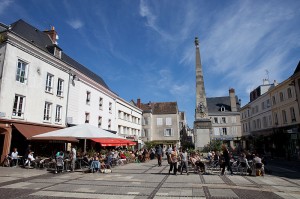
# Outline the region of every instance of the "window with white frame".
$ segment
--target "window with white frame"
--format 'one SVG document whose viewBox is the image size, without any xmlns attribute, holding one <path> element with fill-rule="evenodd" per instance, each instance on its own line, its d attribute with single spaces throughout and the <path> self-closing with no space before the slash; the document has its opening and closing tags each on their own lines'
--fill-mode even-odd
<svg viewBox="0 0 300 199">
<path fill-rule="evenodd" d="M 287 90 L 288 98 L 292 98 L 292 92 L 291 88 L 288 88 Z"/>
<path fill-rule="evenodd" d="M 64 84 L 64 80 L 63 80 L 59 78 L 58 80 L 57 87 L 57 96 L 62 97 L 63 96 Z"/>
<path fill-rule="evenodd" d="M 283 123 L 287 123 L 287 119 L 286 112 L 285 110 L 282 110 L 282 117 Z"/>
<path fill-rule="evenodd" d="M 272 96 L 272 101 L 273 105 L 276 105 L 276 97 L 274 96 Z"/>
<path fill-rule="evenodd" d="M 280 101 L 281 102 L 285 101 L 284 100 L 284 96 L 283 92 L 281 92 L 279 93 Z"/>
<path fill-rule="evenodd" d="M 99 99 L 99 110 L 103 110 L 103 98 L 101 96 Z"/>
<path fill-rule="evenodd" d="M 28 65 L 29 64 L 23 61 L 19 60 L 18 61 L 18 62 L 16 74 L 16 81 L 20 82 L 21 83 L 26 83 L 27 77 Z"/>
<path fill-rule="evenodd" d="M 149 117 L 143 117 L 143 124 L 145 125 L 149 125 Z"/>
<path fill-rule="evenodd" d="M 222 135 L 227 135 L 227 128 L 222 128 Z"/>
<path fill-rule="evenodd" d="M 253 122 L 253 129 L 256 129 L 257 128 L 256 124 L 256 120 L 253 120 L 252 124 Z"/>
<path fill-rule="evenodd" d="M 265 115 L 263 118 L 263 127 L 266 128 L 267 126 L 267 117 Z"/>
<path fill-rule="evenodd" d="M 238 127 L 234 126 L 232 128 L 232 135 L 235 135 L 233 136 L 237 135 L 237 128 Z"/>
<path fill-rule="evenodd" d="M 226 123 L 226 117 L 222 117 L 222 123 Z"/>
<path fill-rule="evenodd" d="M 291 107 L 290 109 L 291 117 L 291 121 L 293 122 L 297 121 L 296 120 L 295 110 L 294 107 Z"/>
<path fill-rule="evenodd" d="M 171 126 L 172 124 L 172 118 L 171 117 L 167 117 L 166 120 L 166 125 Z"/>
<path fill-rule="evenodd" d="M 91 92 L 87 91 L 86 94 L 86 104 L 89 105 L 90 104 L 91 96 Z"/>
<path fill-rule="evenodd" d="M 278 125 L 278 117 L 277 113 L 274 113 L 274 117 L 275 125 Z"/>
<path fill-rule="evenodd" d="M 109 102 L 109 113 L 112 113 L 112 104 L 113 103 Z"/>
<path fill-rule="evenodd" d="M 111 130 L 111 119 L 108 119 L 108 130 Z"/>
<path fill-rule="evenodd" d="M 51 115 L 52 103 L 48 102 L 45 102 L 44 111 L 44 115 L 43 120 L 49 122 L 51 121 Z"/>
<path fill-rule="evenodd" d="M 58 105 L 56 106 L 55 121 L 57 123 L 61 123 L 62 117 L 62 106 Z"/>
<path fill-rule="evenodd" d="M 25 100 L 25 96 L 17 95 L 15 95 L 14 104 L 12 114 L 13 117 L 18 117 L 22 118 L 24 116 Z"/>
<path fill-rule="evenodd" d="M 53 91 L 53 82 L 54 76 L 52 74 L 48 73 L 47 72 L 46 82 L 46 86 L 45 91 L 49 93 L 52 93 Z"/>
<path fill-rule="evenodd" d="M 102 126 L 102 116 L 98 116 L 98 128 L 101 128 Z"/>
<path fill-rule="evenodd" d="M 172 129 L 170 128 L 168 128 L 164 130 L 164 136 L 166 137 L 168 137 L 172 136 Z"/>
<path fill-rule="evenodd" d="M 118 133 L 121 134 L 123 133 L 121 133 L 122 127 L 121 125 L 118 125 Z"/>
<path fill-rule="evenodd" d="M 163 125 L 163 118 L 157 118 L 157 126 L 159 126 Z"/>
<path fill-rule="evenodd" d="M 220 110 L 222 111 L 220 112 L 225 112 L 225 107 L 223 106 L 221 106 Z"/>
<path fill-rule="evenodd" d="M 269 124 L 271 127 L 272 123 L 272 117 L 273 116 L 269 115 Z"/>
<path fill-rule="evenodd" d="M 268 108 L 270 107 L 270 99 L 267 99 L 267 103 L 266 101 L 267 105 L 267 109 Z"/>
<path fill-rule="evenodd" d="M 257 128 L 260 129 L 261 129 L 261 120 L 259 119 L 257 119 Z"/>
<path fill-rule="evenodd" d="M 214 117 L 214 123 L 218 123 L 218 117 Z"/>
<path fill-rule="evenodd" d="M 214 134 L 214 135 L 218 135 L 216 136 L 220 135 L 220 133 L 219 128 L 215 127 L 213 128 Z"/>
<path fill-rule="evenodd" d="M 236 123 L 236 117 L 234 116 L 231 117 L 231 122 L 234 123 Z"/>
<path fill-rule="evenodd" d="M 89 123 L 90 119 L 90 113 L 86 112 L 85 115 L 85 123 Z"/>
<path fill-rule="evenodd" d="M 146 129 L 144 129 L 143 128 L 141 137 L 148 137 L 148 131 L 150 130 Z"/>
<path fill-rule="evenodd" d="M 122 110 L 121 112 L 119 109 L 118 114 L 118 118 L 121 119 Z"/>
</svg>

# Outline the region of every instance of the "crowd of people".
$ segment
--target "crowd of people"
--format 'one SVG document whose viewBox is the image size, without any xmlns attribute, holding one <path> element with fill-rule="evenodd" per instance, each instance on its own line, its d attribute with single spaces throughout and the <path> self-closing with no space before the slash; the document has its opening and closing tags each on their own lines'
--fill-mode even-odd
<svg viewBox="0 0 300 199">
<path fill-rule="evenodd" d="M 105 151 L 105 153 L 101 152 L 87 153 L 83 154 L 77 152 L 75 146 L 72 146 L 70 151 L 65 152 L 61 151 L 58 151 L 53 159 L 56 163 L 57 169 L 55 172 L 64 171 L 62 170 L 74 171 L 77 167 L 88 166 L 91 172 L 97 172 L 105 170 L 105 169 L 110 170 L 113 165 L 123 165 L 130 162 L 145 162 L 151 159 L 157 158 L 157 163 L 159 167 L 162 166 L 162 159 L 166 154 L 168 163 L 170 165 L 169 170 L 169 174 L 172 172 L 175 176 L 179 171 L 182 175 L 184 171 L 189 176 L 189 165 L 191 165 L 195 172 L 207 173 L 206 172 L 207 167 L 213 165 L 220 168 L 220 175 L 225 175 L 225 168 L 232 176 L 233 172 L 233 167 L 239 166 L 246 170 L 249 175 L 264 175 L 265 171 L 264 166 L 266 162 L 258 154 L 246 152 L 243 152 L 235 156 L 229 151 L 226 145 L 222 145 L 222 151 L 212 151 L 208 152 L 206 158 L 196 152 L 190 152 L 188 153 L 186 149 L 182 148 L 177 149 L 177 146 L 169 146 L 169 147 L 158 145 L 157 146 L 149 149 L 145 148 L 138 150 L 127 150 L 126 148 L 112 149 Z M 23 160 L 23 166 L 33 166 L 41 164 L 43 160 L 34 157 L 34 153 L 29 145 L 24 156 L 19 156 L 17 149 L 15 147 L 9 156 L 8 154 L 9 164 L 8 166 L 16 167 L 20 163 L 21 157 Z M 258 169 L 259 173 L 255 173 Z"/>
</svg>

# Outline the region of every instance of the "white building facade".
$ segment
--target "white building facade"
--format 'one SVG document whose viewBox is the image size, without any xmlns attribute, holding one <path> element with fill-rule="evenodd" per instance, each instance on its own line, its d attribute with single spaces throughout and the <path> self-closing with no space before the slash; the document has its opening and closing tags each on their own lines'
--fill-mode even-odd
<svg viewBox="0 0 300 199">
<path fill-rule="evenodd" d="M 0 145 L 1 161 L 10 152 L 12 147 L 18 147 L 20 153 L 24 151 L 28 143 L 27 139 L 31 139 L 33 135 L 47 132 L 72 125 L 87 123 L 118 134 L 121 126 L 131 130 L 125 133 L 121 130 L 121 134 L 133 136 L 138 138 L 141 133 L 141 124 L 142 112 L 134 105 L 127 102 L 110 90 L 102 78 L 68 56 L 57 45 L 57 35 L 54 29 L 42 32 L 24 21 L 20 20 L 8 26 L 0 23 L 0 132 L 2 136 L 0 138 Z M 126 120 L 119 118 L 119 112 L 125 112 L 130 120 Z"/>
</svg>

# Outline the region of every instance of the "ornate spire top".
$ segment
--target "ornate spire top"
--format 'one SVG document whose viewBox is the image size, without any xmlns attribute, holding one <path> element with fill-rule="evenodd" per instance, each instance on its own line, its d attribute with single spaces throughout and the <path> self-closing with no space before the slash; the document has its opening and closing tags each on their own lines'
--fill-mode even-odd
<svg viewBox="0 0 300 199">
<path fill-rule="evenodd" d="M 195 37 L 195 41 L 193 42 L 195 42 L 195 46 L 198 47 L 199 47 L 199 41 L 198 37 Z"/>
</svg>

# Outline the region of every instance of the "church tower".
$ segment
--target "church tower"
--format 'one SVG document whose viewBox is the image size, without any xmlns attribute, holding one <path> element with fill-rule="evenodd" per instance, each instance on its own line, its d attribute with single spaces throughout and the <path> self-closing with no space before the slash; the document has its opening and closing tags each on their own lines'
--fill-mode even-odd
<svg viewBox="0 0 300 199">
<path fill-rule="evenodd" d="M 196 36 L 195 40 L 196 56 L 196 102 L 195 115 L 194 128 L 195 144 L 195 148 L 197 149 L 201 149 L 210 142 L 210 134 L 212 126 L 211 122 L 208 116 L 208 113 L 206 97 L 205 91 L 203 74 L 200 55 L 199 42 L 198 38 Z"/>
</svg>

